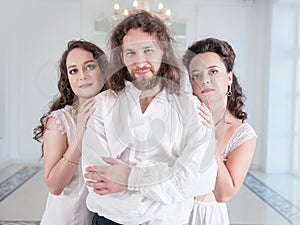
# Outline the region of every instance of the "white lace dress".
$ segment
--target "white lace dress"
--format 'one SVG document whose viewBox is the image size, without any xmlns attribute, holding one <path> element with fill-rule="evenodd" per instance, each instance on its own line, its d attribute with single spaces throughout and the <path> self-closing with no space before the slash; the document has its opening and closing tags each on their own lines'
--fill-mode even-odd
<svg viewBox="0 0 300 225">
<path fill-rule="evenodd" d="M 46 207 L 40 225 L 90 225 L 92 218 L 92 213 L 89 212 L 86 206 L 86 201 L 87 191 L 82 174 L 81 164 L 79 164 L 77 169 L 74 174 L 69 184 L 67 185 L 59 196 L 56 196 L 50 193 L 49 192 Z M 65 108 L 52 112 L 49 117 L 54 117 L 58 126 L 62 133 L 66 133 L 69 145 L 74 135 L 76 127 L 75 123 L 76 119 L 76 112 L 72 106 L 66 106 Z"/>
<path fill-rule="evenodd" d="M 204 202 L 194 201 L 194 206 L 190 216 L 189 223 L 186 225 L 229 225 L 229 219 L 227 210 L 226 203 L 219 203 L 215 201 L 210 201 Z M 236 129 L 232 135 L 229 141 L 225 151 L 222 157 L 223 161 L 227 161 L 228 154 L 246 141 L 256 136 L 255 131 L 249 123 L 244 123 Z"/>
</svg>

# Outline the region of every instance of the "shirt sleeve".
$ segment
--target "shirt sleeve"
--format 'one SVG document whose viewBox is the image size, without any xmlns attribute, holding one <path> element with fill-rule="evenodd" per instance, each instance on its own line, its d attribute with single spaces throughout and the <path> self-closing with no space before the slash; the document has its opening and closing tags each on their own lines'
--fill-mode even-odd
<svg viewBox="0 0 300 225">
<path fill-rule="evenodd" d="M 96 102 L 95 103 L 95 111 L 90 117 L 87 123 L 86 130 L 83 138 L 82 145 L 82 165 L 83 173 L 85 173 L 85 168 L 88 166 L 103 165 L 107 165 L 102 159 L 103 156 L 110 156 L 104 126 L 104 122 L 103 117 L 105 108 L 104 107 L 105 101 L 105 97 L 106 93 L 101 93 L 95 97 Z"/>
<path fill-rule="evenodd" d="M 197 113 L 193 105 L 184 106 L 184 125 L 183 146 L 178 156 L 172 165 L 165 163 L 159 163 L 149 167 L 132 167 L 128 182 L 128 189 L 134 191 L 139 191 L 148 198 L 167 204 L 172 204 L 175 202 L 183 200 L 211 192 L 214 189 L 217 171 L 217 164 L 215 158 L 215 139 L 212 131 L 203 125 L 201 118 Z"/>
</svg>

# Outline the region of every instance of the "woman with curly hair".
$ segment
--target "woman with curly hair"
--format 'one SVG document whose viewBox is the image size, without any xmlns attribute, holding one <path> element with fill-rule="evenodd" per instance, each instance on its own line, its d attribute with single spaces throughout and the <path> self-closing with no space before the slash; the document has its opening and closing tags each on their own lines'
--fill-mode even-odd
<svg viewBox="0 0 300 225">
<path fill-rule="evenodd" d="M 44 175 L 49 191 L 46 208 L 41 221 L 41 225 L 86 225 L 91 223 L 92 215 L 88 210 L 85 203 L 87 191 L 82 175 L 80 162 L 81 154 L 81 144 L 87 121 L 89 117 L 94 111 L 94 106 L 95 101 L 93 97 L 99 93 L 103 89 L 105 71 L 108 64 L 104 52 L 98 47 L 92 43 L 82 40 L 69 42 L 66 49 L 61 58 L 59 68 L 59 79 L 58 83 L 59 95 L 50 104 L 50 110 L 41 117 L 39 126 L 34 129 L 34 139 L 38 141 L 43 141 L 42 148 L 42 157 L 44 157 Z"/>
<path fill-rule="evenodd" d="M 187 68 L 194 95 L 202 102 L 200 109 L 200 115 L 206 119 L 205 125 L 215 127 L 215 132 L 217 152 L 216 156 L 218 167 L 215 189 L 212 193 L 195 197 L 194 205 L 188 225 L 211 225 L 215 224 L 222 225 L 229 225 L 229 220 L 225 202 L 229 200 L 240 188 L 245 178 L 250 166 L 254 152 L 256 143 L 256 134 L 250 124 L 246 122 L 247 118 L 247 113 L 243 111 L 244 101 L 245 97 L 239 84 L 237 78 L 233 72 L 235 54 L 232 48 L 227 42 L 212 38 L 207 38 L 196 42 L 189 47 L 183 58 L 183 62 Z"/>
</svg>

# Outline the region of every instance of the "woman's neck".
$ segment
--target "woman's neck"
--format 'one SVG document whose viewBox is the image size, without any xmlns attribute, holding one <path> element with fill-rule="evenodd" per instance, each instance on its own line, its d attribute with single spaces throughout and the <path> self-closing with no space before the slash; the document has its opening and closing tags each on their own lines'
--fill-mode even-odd
<svg viewBox="0 0 300 225">
<path fill-rule="evenodd" d="M 81 107 L 88 99 L 82 98 L 77 98 L 75 102 L 74 100 L 73 106 L 76 111 L 78 111 Z"/>
</svg>

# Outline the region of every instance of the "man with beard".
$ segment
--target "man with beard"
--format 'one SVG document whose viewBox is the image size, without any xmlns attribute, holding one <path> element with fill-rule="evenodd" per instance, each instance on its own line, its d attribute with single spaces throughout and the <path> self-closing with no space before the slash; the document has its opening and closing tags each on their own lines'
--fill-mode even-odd
<svg viewBox="0 0 300 225">
<path fill-rule="evenodd" d="M 87 205 L 90 211 L 95 212 L 92 225 L 113 224 L 181 225 L 187 222 L 190 211 L 193 205 L 193 196 L 200 193 L 204 194 L 212 191 L 214 187 L 217 169 L 214 154 L 206 149 L 213 147 L 214 143 L 209 140 L 214 140 L 211 130 L 202 124 L 203 119 L 198 115 L 195 102 L 196 98 L 189 93 L 184 93 L 180 88 L 181 71 L 172 46 L 172 39 L 168 32 L 167 28 L 161 20 L 147 12 L 141 11 L 126 18 L 115 27 L 110 38 L 111 46 L 111 54 L 112 74 L 108 81 L 111 89 L 96 96 L 95 113 L 89 118 L 82 148 L 82 166 L 89 191 L 87 199 Z"/>
</svg>

